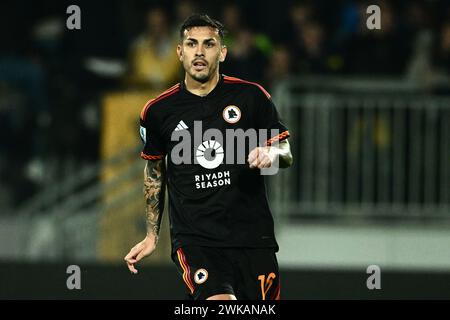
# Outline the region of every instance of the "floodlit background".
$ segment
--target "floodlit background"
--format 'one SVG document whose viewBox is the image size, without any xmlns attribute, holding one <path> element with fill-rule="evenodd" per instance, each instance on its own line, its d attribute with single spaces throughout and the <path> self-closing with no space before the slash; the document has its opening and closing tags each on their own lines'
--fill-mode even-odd
<svg viewBox="0 0 450 320">
<path fill-rule="evenodd" d="M 145 234 L 142 182 L 144 161 L 139 157 L 138 116 L 146 101 L 182 79 L 183 74 L 175 53 L 180 23 L 193 12 L 207 13 L 223 22 L 229 31 L 226 42 L 230 52 L 220 72 L 260 83 L 270 92 L 290 132 L 295 165 L 267 182 L 276 225 L 282 281 L 282 298 L 450 298 L 450 3 L 444 0 L 394 1 L 285 1 L 176 1 L 49 1 L 6 0 L 0 3 L 0 297 L 4 299 L 25 298 L 183 298 L 183 284 L 170 260 L 167 211 L 163 220 L 162 238 L 157 252 L 143 263 L 139 276 L 129 275 L 122 258 Z M 381 30 L 368 30 L 366 8 L 373 3 L 381 7 Z M 82 290 L 67 290 L 67 266 L 80 265 Z M 68 5 L 77 4 L 81 11 L 81 30 L 69 30 L 66 25 Z M 369 290 L 366 285 L 370 264 L 381 269 L 381 289 Z"/>
</svg>

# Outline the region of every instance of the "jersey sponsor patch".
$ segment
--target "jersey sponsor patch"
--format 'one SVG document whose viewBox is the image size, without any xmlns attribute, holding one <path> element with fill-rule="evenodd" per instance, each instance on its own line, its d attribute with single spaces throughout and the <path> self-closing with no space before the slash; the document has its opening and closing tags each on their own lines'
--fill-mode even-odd
<svg viewBox="0 0 450 320">
<path fill-rule="evenodd" d="M 219 187 L 226 185 L 231 185 L 231 182 L 230 171 L 220 171 L 218 172 L 201 174 L 199 175 L 195 175 L 195 182 L 196 189 L 205 189 Z"/>
<path fill-rule="evenodd" d="M 232 124 L 236 123 L 240 120 L 241 116 L 241 112 L 239 108 L 237 106 L 233 105 L 229 105 L 223 109 L 223 117 L 225 121 Z"/>
<path fill-rule="evenodd" d="M 208 278 L 208 273 L 206 269 L 202 268 L 196 271 L 194 275 L 194 279 L 195 283 L 200 284 L 204 283 Z"/>
<path fill-rule="evenodd" d="M 223 161 L 224 157 L 224 151 L 220 143 L 214 140 L 209 140 L 202 143 L 197 149 L 196 153 L 196 157 L 198 162 L 203 168 L 210 169 L 214 169 L 218 167 Z"/>
</svg>

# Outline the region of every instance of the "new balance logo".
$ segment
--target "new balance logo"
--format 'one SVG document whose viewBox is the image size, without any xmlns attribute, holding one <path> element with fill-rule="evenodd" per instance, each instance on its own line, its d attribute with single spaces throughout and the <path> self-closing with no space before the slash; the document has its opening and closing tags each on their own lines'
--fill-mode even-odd
<svg viewBox="0 0 450 320">
<path fill-rule="evenodd" d="M 174 131 L 185 130 L 183 129 L 188 129 L 188 127 L 184 122 L 182 119 L 178 124 Z"/>
</svg>

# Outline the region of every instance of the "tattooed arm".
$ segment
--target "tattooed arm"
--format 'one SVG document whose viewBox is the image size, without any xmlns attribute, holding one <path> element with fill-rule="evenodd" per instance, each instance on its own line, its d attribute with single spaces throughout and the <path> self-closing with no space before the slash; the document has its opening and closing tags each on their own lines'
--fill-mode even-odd
<svg viewBox="0 0 450 320">
<path fill-rule="evenodd" d="M 144 195 L 146 202 L 146 212 L 147 234 L 144 240 L 140 242 L 130 250 L 124 259 L 127 263 L 129 270 L 135 274 L 138 272 L 133 265 L 150 254 L 155 250 L 158 240 L 161 221 L 164 206 L 165 184 L 165 165 L 164 160 L 159 160 L 157 161 L 148 161 L 144 170 Z"/>
<path fill-rule="evenodd" d="M 147 237 L 154 239 L 155 245 L 157 244 L 162 215 L 164 207 L 165 183 L 165 167 L 164 160 L 159 160 L 157 161 L 148 161 L 144 170 L 144 196 L 146 200 L 146 209 Z"/>
</svg>

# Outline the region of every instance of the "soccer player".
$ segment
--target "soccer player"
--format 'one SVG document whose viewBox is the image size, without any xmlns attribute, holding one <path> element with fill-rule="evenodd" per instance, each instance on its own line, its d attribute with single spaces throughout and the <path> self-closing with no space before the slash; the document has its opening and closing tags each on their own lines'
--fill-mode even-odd
<svg viewBox="0 0 450 320">
<path fill-rule="evenodd" d="M 144 172 L 144 190 L 146 202 L 147 234 L 144 240 L 135 245 L 124 258 L 131 273 L 138 273 L 134 265 L 143 258 L 151 254 L 156 248 L 164 202 L 165 184 L 168 188 L 170 228 L 172 244 L 172 257 L 185 284 L 190 299 L 232 300 L 237 299 L 266 300 L 280 298 L 280 280 L 276 254 L 278 247 L 274 233 L 274 223 L 268 204 L 262 170 L 276 165 L 284 169 L 293 163 L 288 140 L 289 132 L 281 122 L 269 94 L 258 84 L 219 74 L 219 64 L 226 59 L 227 49 L 223 44 L 224 28 L 222 24 L 206 15 L 194 15 L 186 19 L 181 28 L 177 53 L 185 71 L 185 79 L 146 104 L 140 116 L 141 136 L 145 144 L 141 157 L 147 160 Z M 278 132 L 253 148 L 247 146 L 243 163 L 229 161 L 228 152 L 240 153 L 237 149 L 243 147 L 223 140 L 195 136 L 196 121 L 201 123 L 203 131 L 212 129 L 226 137 L 226 130 L 266 129 L 270 133 L 274 128 Z M 173 133 L 190 133 L 189 149 L 178 152 L 180 139 L 173 139 Z M 192 161 L 179 161 L 178 156 Z"/>
</svg>

